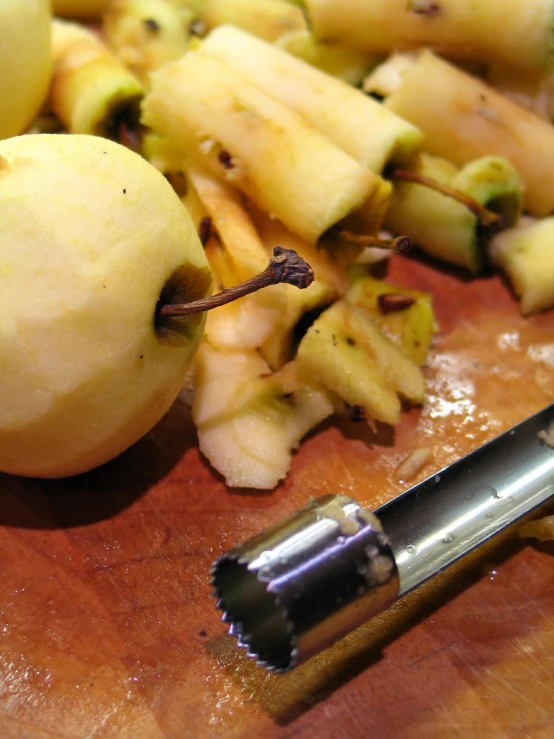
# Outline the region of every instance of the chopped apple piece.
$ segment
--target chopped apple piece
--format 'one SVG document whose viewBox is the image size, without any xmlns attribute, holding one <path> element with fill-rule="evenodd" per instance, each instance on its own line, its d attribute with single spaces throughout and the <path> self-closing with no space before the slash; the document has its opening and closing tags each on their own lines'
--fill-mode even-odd
<svg viewBox="0 0 554 739">
<path fill-rule="evenodd" d="M 527 69 L 546 68 L 552 64 L 554 49 L 552 41 L 552 25 L 554 17 L 554 2 L 550 0 L 490 0 L 468 2 L 464 0 L 322 0 L 305 0 L 310 25 L 317 37 L 337 40 L 372 52 L 386 54 L 398 49 L 430 47 L 449 57 L 490 62 L 512 63 Z"/>
<path fill-rule="evenodd" d="M 336 297 L 328 285 L 316 279 L 309 287 L 304 290 L 300 291 L 291 286 L 286 293 L 286 307 L 280 322 L 260 347 L 260 352 L 272 369 L 277 370 L 292 358 L 294 353 L 294 330 L 304 315 L 330 305 Z"/>
<path fill-rule="evenodd" d="M 215 177 L 202 168 L 192 163 L 187 163 L 185 170 L 188 178 L 192 183 L 200 199 L 207 211 L 217 232 L 234 262 L 240 280 L 246 280 L 263 270 L 267 264 L 268 254 L 249 215 L 243 206 L 239 192 L 227 183 Z"/>
<path fill-rule="evenodd" d="M 365 79 L 362 86 L 363 91 L 380 99 L 386 98 L 394 92 L 399 86 L 403 76 L 415 61 L 416 57 L 415 52 L 400 52 L 391 55 L 383 62 L 374 68 L 370 74 Z"/>
<path fill-rule="evenodd" d="M 215 469 L 222 474 L 230 487 L 242 487 L 272 489 L 286 476 L 290 466 L 292 449 L 296 448 L 302 437 L 322 420 L 333 413 L 334 408 L 328 393 L 314 383 L 304 383 L 292 392 L 278 376 L 272 376 L 268 366 L 256 351 L 227 351 L 215 348 L 205 340 L 196 357 L 196 389 L 192 409 L 193 418 L 198 430 L 199 447 Z"/>
<path fill-rule="evenodd" d="M 520 227 L 504 231 L 493 239 L 490 246 L 490 257 L 492 262 L 504 269 L 511 281 L 515 292 L 519 296 L 521 312 L 526 316 L 554 306 L 554 216 L 548 218 L 525 224 Z"/>
<path fill-rule="evenodd" d="M 52 23 L 52 56 L 54 64 L 54 72 L 51 91 L 52 109 L 71 133 L 91 134 L 119 139 L 119 126 L 122 122 L 133 127 L 138 123 L 140 102 L 144 94 L 144 89 L 137 77 L 124 67 L 95 33 L 75 23 L 54 19 Z"/>
<path fill-rule="evenodd" d="M 307 26 L 306 20 L 301 10 L 285 0 L 203 0 L 202 19 L 209 29 L 226 24 L 232 24 L 245 30 L 269 42 L 275 41 L 288 32 L 305 30 Z"/>
<path fill-rule="evenodd" d="M 416 290 L 395 286 L 381 280 L 377 280 L 370 277 L 364 277 L 355 281 L 346 295 L 346 301 L 361 308 L 372 316 L 380 330 L 411 360 L 418 365 L 423 365 L 430 350 L 432 339 L 436 329 L 436 323 L 432 306 L 432 298 L 430 294 Z"/>
<path fill-rule="evenodd" d="M 291 230 L 314 243 L 324 232 L 379 193 L 384 181 L 331 142 L 298 113 L 259 88 L 246 77 L 219 60 L 205 54 L 203 42 L 201 51 L 189 51 L 177 62 L 170 63 L 152 75 L 152 88 L 143 103 L 143 122 L 167 137 L 215 174 L 226 179 L 247 195 L 264 211 L 282 221 Z"/>
<path fill-rule="evenodd" d="M 276 328 L 260 348 L 260 352 L 273 369 L 278 369 L 294 355 L 294 331 L 297 324 L 304 314 L 329 305 L 344 294 L 349 284 L 344 270 L 340 268 L 327 250 L 306 242 L 286 229 L 282 223 L 271 219 L 256 209 L 251 208 L 250 212 L 259 234 L 267 249 L 277 244 L 285 248 L 295 250 L 311 267 L 315 276 L 313 283 L 307 288 L 300 291 L 286 285 L 281 285 L 286 295 L 286 307 Z"/>
<path fill-rule="evenodd" d="M 218 347 L 233 349 L 254 349 L 260 347 L 272 337 L 278 330 L 287 305 L 286 300 L 287 296 L 282 293 L 277 294 L 277 299 L 266 297 L 265 301 L 260 298 L 256 301 L 257 293 L 222 307 L 215 311 L 211 311 L 207 318 L 205 332 L 207 337 Z"/>
<path fill-rule="evenodd" d="M 190 34 L 189 28 L 194 16 L 192 10 L 164 0 L 114 0 L 103 17 L 103 32 L 108 45 L 125 66 L 129 69 L 148 87 L 148 74 L 169 62 L 179 58 L 187 49 Z"/>
<path fill-rule="evenodd" d="M 186 176 L 185 172 L 186 160 L 182 151 L 166 138 L 152 131 L 147 131 L 142 138 L 141 153 L 153 166 L 167 176 L 188 212 L 196 226 L 205 249 L 210 236 L 214 232 L 211 228 L 211 220 L 206 209 L 202 203 L 194 186 Z M 231 285 L 237 282 L 238 278 L 225 284 Z"/>
<path fill-rule="evenodd" d="M 238 192 L 225 182 L 218 180 L 197 166 L 191 164 L 186 167 L 186 174 L 206 211 L 220 243 L 228 258 L 221 259 L 221 249 L 213 247 L 207 251 L 208 259 L 217 257 L 209 263 L 222 286 L 226 288 L 250 278 L 264 270 L 268 261 L 268 254 L 249 215 L 243 206 Z M 206 325 L 206 334 L 214 345 L 224 348 L 244 348 L 253 349 L 262 345 L 273 333 L 281 321 L 286 309 L 286 285 L 275 285 L 240 299 L 209 313 Z M 222 274 L 221 266 L 226 270 Z"/>
<path fill-rule="evenodd" d="M 522 107 L 549 121 L 554 121 L 554 74 L 551 70 L 531 72 L 503 64 L 489 66 L 486 73 L 486 82 L 497 90 L 503 95 Z"/>
<path fill-rule="evenodd" d="M 486 253 L 485 245 L 490 232 L 480 226 L 479 217 L 464 204 L 416 182 L 394 180 L 394 188 L 390 206 L 385 221 L 385 226 L 394 233 L 406 235 L 426 253 L 476 273 L 483 269 Z M 522 189 L 520 177 L 512 165 L 505 159 L 497 157 L 483 157 L 467 164 L 460 170 L 448 161 L 423 153 L 412 171 L 468 196 L 491 211 L 502 216 L 505 226 L 513 226 L 519 217 L 522 203 Z"/>
<path fill-rule="evenodd" d="M 344 270 L 340 269 L 336 256 L 320 246 L 307 241 L 292 233 L 278 220 L 272 219 L 255 208 L 248 206 L 248 210 L 256 227 L 258 233 L 268 251 L 272 250 L 275 245 L 279 245 L 285 248 L 294 250 L 311 266 L 316 279 L 329 286 L 333 295 L 338 298 L 343 295 L 349 285 L 349 281 Z"/>
<path fill-rule="evenodd" d="M 494 156 L 506 158 L 517 170 L 523 182 L 525 208 L 538 217 L 545 216 L 554 211 L 554 127 L 548 122 L 524 109 L 481 81 L 428 51 L 424 51 L 402 76 L 398 87 L 385 101 L 384 106 L 410 121 L 425 133 L 425 149 L 460 166 L 484 156 Z"/>
<path fill-rule="evenodd" d="M 381 57 L 371 53 L 350 47 L 349 45 L 317 40 L 309 29 L 288 32 L 275 42 L 277 46 L 290 54 L 354 87 L 359 86 L 372 68 L 381 61 Z"/>
<path fill-rule="evenodd" d="M 214 30 L 203 42 L 202 52 L 216 58 L 282 103 L 292 108 L 315 127 L 331 142 L 376 173 L 380 173 L 387 163 L 404 163 L 412 159 L 421 147 L 423 137 L 419 130 L 358 90 L 296 58 L 274 45 L 268 44 L 241 30 L 230 26 L 224 26 Z"/>
<path fill-rule="evenodd" d="M 399 396 L 415 404 L 423 402 L 425 382 L 420 368 L 403 354 L 378 328 L 371 316 L 356 306 L 350 305 L 341 300 L 330 307 L 313 323 L 300 343 L 296 358 L 301 375 L 326 387 L 351 405 L 361 406 L 369 418 L 395 425 L 399 422 L 401 406 Z"/>
<path fill-rule="evenodd" d="M 155 167 L 164 174 L 182 170 L 184 159 L 183 151 L 165 137 L 155 132 L 147 130 L 142 137 L 141 155 L 146 159 Z"/>
</svg>

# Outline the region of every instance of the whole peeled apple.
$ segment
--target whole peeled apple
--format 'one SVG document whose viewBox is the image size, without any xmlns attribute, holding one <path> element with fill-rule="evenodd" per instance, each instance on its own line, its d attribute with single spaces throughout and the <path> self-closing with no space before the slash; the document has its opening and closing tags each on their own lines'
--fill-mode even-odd
<svg viewBox="0 0 554 739">
<path fill-rule="evenodd" d="M 202 334 L 205 313 L 180 318 L 160 318 L 159 304 L 185 303 L 205 296 L 211 289 L 211 274 L 191 219 L 166 179 L 142 158 L 118 144 L 97 137 L 74 135 L 28 135 L 0 141 L 0 471 L 34 477 L 63 477 L 86 471 L 116 456 L 142 436 L 161 418 L 175 399 Z"/>
<path fill-rule="evenodd" d="M 20 134 L 28 127 L 47 97 L 51 75 L 50 32 L 50 0 L 1 0 L 0 5 L 0 139 Z"/>
</svg>

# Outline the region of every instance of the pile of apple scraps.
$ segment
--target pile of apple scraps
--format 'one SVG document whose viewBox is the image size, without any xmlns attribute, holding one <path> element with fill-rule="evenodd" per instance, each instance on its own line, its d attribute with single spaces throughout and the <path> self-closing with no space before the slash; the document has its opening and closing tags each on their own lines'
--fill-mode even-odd
<svg viewBox="0 0 554 739">
<path fill-rule="evenodd" d="M 469 5 L 459 0 L 343 0 L 143 0 L 54 0 L 54 10 L 69 15 L 103 11 L 101 36 L 75 22 L 53 20 L 54 77 L 50 105 L 66 131 L 109 136 L 137 149 L 170 179 L 197 226 L 219 291 L 263 271 L 275 244 L 294 249 L 312 266 L 316 279 L 306 291 L 279 284 L 210 313 L 191 381 L 192 412 L 201 450 L 230 486 L 272 488 L 287 474 L 292 451 L 306 433 L 331 414 L 344 413 L 393 425 L 400 421 L 402 404 L 422 404 L 425 390 L 424 364 L 436 329 L 430 296 L 373 278 L 373 261 L 386 253 L 374 247 L 399 248 L 408 236 L 422 251 L 477 275 L 489 261 L 506 270 L 525 315 L 554 306 L 554 153 L 554 79 L 548 70 L 554 57 L 551 29 L 554 1 L 489 2 Z"/>
</svg>

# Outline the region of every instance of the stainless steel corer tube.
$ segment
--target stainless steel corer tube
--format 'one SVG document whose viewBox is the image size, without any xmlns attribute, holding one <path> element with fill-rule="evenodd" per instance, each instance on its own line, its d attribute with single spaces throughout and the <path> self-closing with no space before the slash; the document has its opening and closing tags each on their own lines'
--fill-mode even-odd
<svg viewBox="0 0 554 739">
<path fill-rule="evenodd" d="M 281 672 L 291 669 L 392 604 L 396 600 L 542 504 L 554 494 L 554 449 L 544 441 L 544 432 L 554 424 L 554 404 L 408 490 L 372 513 L 347 496 L 329 495 L 313 500 L 303 509 L 217 559 L 212 569 L 212 584 L 226 623 L 248 653 L 268 668 Z"/>
</svg>

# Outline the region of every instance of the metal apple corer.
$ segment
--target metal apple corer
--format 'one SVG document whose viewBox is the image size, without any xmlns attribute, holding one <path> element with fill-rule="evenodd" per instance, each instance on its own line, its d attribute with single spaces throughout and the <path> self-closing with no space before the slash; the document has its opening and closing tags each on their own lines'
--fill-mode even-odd
<svg viewBox="0 0 554 739">
<path fill-rule="evenodd" d="M 347 495 L 328 495 L 312 500 L 307 506 L 215 560 L 212 570 L 213 591 L 230 631 L 260 664 L 277 672 L 287 672 L 345 635 L 545 502 L 554 494 L 554 451 L 545 432 L 554 425 L 554 403 L 403 493 L 371 513 Z"/>
</svg>

